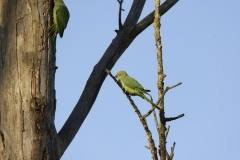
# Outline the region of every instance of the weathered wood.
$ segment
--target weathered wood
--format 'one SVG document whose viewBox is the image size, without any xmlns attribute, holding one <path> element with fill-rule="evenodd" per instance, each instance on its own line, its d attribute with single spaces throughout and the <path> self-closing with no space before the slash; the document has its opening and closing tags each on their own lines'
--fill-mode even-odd
<svg viewBox="0 0 240 160">
<path fill-rule="evenodd" d="M 48 41 L 46 30 L 49 25 L 51 17 L 49 17 L 51 9 L 48 7 L 51 6 L 50 1 L 40 0 L 1 0 L 0 5 L 0 159 L 20 160 L 27 159 L 37 160 L 48 159 L 57 159 L 58 156 L 55 152 L 55 141 L 56 133 L 54 125 L 55 101 L 54 79 L 55 77 L 55 54 Z"/>
</svg>

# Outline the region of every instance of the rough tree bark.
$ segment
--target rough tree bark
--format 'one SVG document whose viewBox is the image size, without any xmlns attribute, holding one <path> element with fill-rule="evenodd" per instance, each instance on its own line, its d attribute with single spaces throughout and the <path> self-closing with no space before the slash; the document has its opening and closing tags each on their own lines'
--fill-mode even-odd
<svg viewBox="0 0 240 160">
<path fill-rule="evenodd" d="M 56 132 L 54 124 L 55 104 L 55 92 L 54 88 L 55 70 L 55 53 L 48 41 L 46 30 L 49 25 L 51 16 L 50 1 L 38 0 L 1 0 L 0 5 L 0 159 L 35 159 L 58 159 L 59 155 L 55 154 Z"/>
<path fill-rule="evenodd" d="M 105 68 L 111 69 L 126 49 L 137 36 L 153 22 L 153 12 L 137 23 L 146 0 L 134 0 L 129 14 L 122 27 L 100 60 L 96 65 L 88 80 L 84 90 L 76 106 L 65 124 L 57 135 L 54 124 L 55 108 L 55 91 L 54 87 L 55 71 L 55 51 L 54 46 L 49 40 L 47 36 L 47 29 L 52 21 L 52 1 L 42 0 L 1 0 L 0 3 L 0 159 L 20 159 L 18 160 L 29 159 L 39 160 L 48 159 L 54 160 L 60 158 L 76 134 L 89 112 L 98 94 L 100 88 L 106 77 Z M 161 7 L 161 15 L 171 8 L 178 0 L 167 0 Z"/>
</svg>

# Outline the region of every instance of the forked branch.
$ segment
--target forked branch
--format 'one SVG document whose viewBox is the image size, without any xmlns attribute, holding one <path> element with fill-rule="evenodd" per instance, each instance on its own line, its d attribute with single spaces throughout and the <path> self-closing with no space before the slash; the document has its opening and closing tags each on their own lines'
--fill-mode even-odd
<svg viewBox="0 0 240 160">
<path fill-rule="evenodd" d="M 153 23 L 154 19 L 154 11 L 152 12 L 144 18 L 135 26 L 136 34 L 139 34 L 140 33 Z M 159 10 L 161 11 L 159 11 L 161 16 L 163 15 L 179 1 L 180 0 L 166 0 L 160 7 L 159 5 Z"/>
</svg>

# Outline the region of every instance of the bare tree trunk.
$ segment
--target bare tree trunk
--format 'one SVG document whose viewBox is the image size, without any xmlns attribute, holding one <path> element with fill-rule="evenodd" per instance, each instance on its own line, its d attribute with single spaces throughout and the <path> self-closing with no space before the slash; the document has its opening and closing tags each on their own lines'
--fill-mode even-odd
<svg viewBox="0 0 240 160">
<path fill-rule="evenodd" d="M 1 0 L 0 3 L 0 159 L 34 160 L 41 159 L 58 159 L 58 154 L 54 153 L 56 144 L 56 131 L 54 125 L 55 103 L 55 91 L 54 87 L 55 69 L 55 53 L 46 37 L 47 35 L 46 30 L 49 25 L 51 17 L 48 16 L 52 9 L 48 6 L 52 6 L 50 1 L 42 0 Z"/>
</svg>

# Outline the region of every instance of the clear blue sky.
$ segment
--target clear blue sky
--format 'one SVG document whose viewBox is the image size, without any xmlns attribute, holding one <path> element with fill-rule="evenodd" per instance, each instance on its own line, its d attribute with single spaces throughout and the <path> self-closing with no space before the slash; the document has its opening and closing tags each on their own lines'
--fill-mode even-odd
<svg viewBox="0 0 240 160">
<path fill-rule="evenodd" d="M 167 93 L 165 101 L 166 116 L 176 116 L 184 112 L 185 117 L 170 123 L 171 127 L 167 142 L 167 148 L 170 152 L 170 146 L 176 141 L 175 154 L 175 160 L 197 160 L 214 159 L 219 160 L 234 159 L 238 156 L 240 140 L 240 62 L 240 1 L 236 0 L 225 1 L 221 0 L 203 1 L 187 1 L 181 0 L 161 18 L 161 31 L 164 59 L 164 69 L 166 76 L 165 85 L 173 85 L 179 82 L 183 84 Z M 57 38 L 57 63 L 58 69 L 56 73 L 57 108 L 55 122 L 58 131 L 62 127 L 78 100 L 89 76 L 94 66 L 99 60 L 116 34 L 114 30 L 118 28 L 118 5 L 117 0 L 105 1 L 65 1 L 71 15 L 70 20 L 63 39 Z M 87 160 L 144 160 L 151 159 L 150 151 L 143 146 L 148 144 L 145 133 L 139 120 L 128 100 L 111 78 L 107 77 L 93 106 L 83 125 L 63 156 L 61 160 L 76 160 L 80 159 Z M 151 89 L 151 93 L 155 101 L 157 100 L 157 66 L 153 26 L 151 26 L 138 36 L 112 69 L 113 75 L 119 70 L 126 70 L 130 76 L 135 77 L 146 89 Z M 139 97 L 132 97 L 143 114 L 150 108 L 148 103 Z M 154 10 L 154 0 L 146 2 L 141 19 Z M 157 144 L 157 133 L 155 129 L 153 118 L 149 116 L 147 120 Z M 125 0 L 123 4 L 123 20 L 124 20 L 133 1 Z"/>
</svg>

